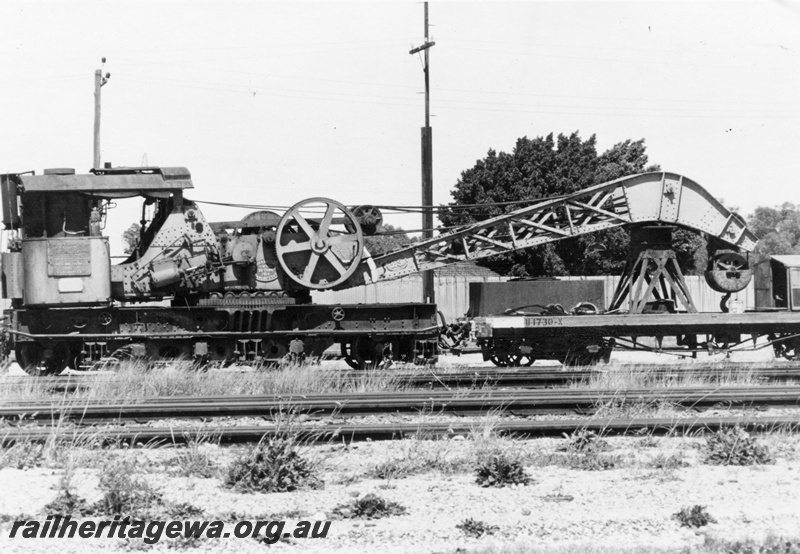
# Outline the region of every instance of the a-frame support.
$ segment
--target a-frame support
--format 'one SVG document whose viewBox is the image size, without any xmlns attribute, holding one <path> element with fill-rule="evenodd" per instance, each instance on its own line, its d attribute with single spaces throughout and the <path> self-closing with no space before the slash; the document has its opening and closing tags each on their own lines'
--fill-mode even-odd
<svg viewBox="0 0 800 554">
<path fill-rule="evenodd" d="M 691 313 L 696 313 L 697 309 L 692 299 L 672 247 L 672 232 L 675 227 L 665 226 L 633 228 L 631 235 L 630 255 L 608 310 L 624 309 L 624 301 L 629 299 L 628 312 L 636 314 L 643 313 L 648 306 L 658 309 L 664 307 L 673 310 L 681 308 Z"/>
</svg>

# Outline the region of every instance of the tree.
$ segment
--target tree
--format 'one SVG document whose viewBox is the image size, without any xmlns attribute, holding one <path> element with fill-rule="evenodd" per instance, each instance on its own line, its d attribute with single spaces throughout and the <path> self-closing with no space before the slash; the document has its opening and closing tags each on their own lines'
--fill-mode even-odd
<svg viewBox="0 0 800 554">
<path fill-rule="evenodd" d="M 382 255 L 410 244 L 412 240 L 402 228 L 396 227 L 389 224 L 383 224 L 379 234 L 364 237 L 365 247 L 370 254 L 374 257 Z"/>
<path fill-rule="evenodd" d="M 751 258 L 752 265 L 768 258 L 772 255 L 789 254 L 800 254 L 800 206 L 787 202 L 778 207 L 757 207 L 747 220 L 748 227 L 755 234 L 759 241 Z"/>
<path fill-rule="evenodd" d="M 140 231 L 141 227 L 139 223 L 133 223 L 128 229 L 124 231 L 122 237 L 124 245 L 124 254 L 130 254 L 135 250 L 139 243 L 140 237 Z"/>
<path fill-rule="evenodd" d="M 622 141 L 601 154 L 597 155 L 595 134 L 583 141 L 576 131 L 568 136 L 560 134 L 555 140 L 552 133 L 544 137 L 518 139 L 511 153 L 489 151 L 486 157 L 462 173 L 451 194 L 454 200 L 447 206 L 443 206 L 439 218 L 445 226 L 462 225 L 485 219 L 520 208 L 525 203 L 501 204 L 527 200 L 532 202 L 575 192 L 597 184 L 633 174 L 660 170 L 658 165 L 649 165 L 644 139 Z M 586 235 L 484 260 L 482 264 L 502 274 L 516 276 L 616 274 L 622 271 L 629 251 L 629 234 L 623 227 Z M 698 250 L 705 251 L 703 239 L 687 231 L 679 230 L 675 233 L 678 259 L 683 270 L 690 273 L 698 269 L 694 254 Z"/>
</svg>

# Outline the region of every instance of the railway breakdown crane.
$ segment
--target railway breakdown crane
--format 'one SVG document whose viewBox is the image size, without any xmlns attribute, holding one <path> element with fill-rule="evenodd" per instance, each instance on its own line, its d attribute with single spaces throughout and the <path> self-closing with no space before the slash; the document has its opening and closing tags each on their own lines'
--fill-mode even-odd
<svg viewBox="0 0 800 554">
<path fill-rule="evenodd" d="M 726 294 L 744 289 L 753 275 L 746 255 L 757 241 L 739 216 L 730 212 L 692 180 L 673 173 L 658 172 L 629 176 L 554 199 L 532 200 L 530 205 L 373 258 L 364 246 L 364 234 L 378 231 L 383 215 L 372 205 L 349 207 L 328 198 L 313 198 L 297 203 L 282 215 L 258 210 L 239 221 L 207 222 L 196 204 L 183 195 L 193 187 L 189 171 L 182 167 L 98 168 L 82 176 L 66 170 L 0 175 L 7 249 L 2 255 L 3 297 L 11 300 L 7 327 L 19 364 L 32 374 L 51 374 L 69 367 L 84 368 L 113 354 L 152 358 L 182 357 L 215 362 L 279 360 L 288 354 L 317 356 L 336 343 L 351 367 L 372 367 L 391 359 L 422 363 L 435 362 L 440 328 L 435 305 L 418 303 L 327 305 L 311 304 L 310 290 L 341 289 L 398 278 L 417 272 L 621 226 L 633 228 L 632 254 L 608 315 L 595 306 L 580 318 L 554 313 L 482 320 L 477 326 L 485 357 L 512 364 L 544 356 L 572 363 L 605 354 L 611 346 L 605 329 L 612 320 L 628 335 L 664 334 L 665 325 L 682 326 L 680 318 L 696 317 L 680 336 L 703 332 L 707 320 L 697 313 L 672 252 L 671 229 L 680 226 L 708 236 L 709 266 L 705 276 L 712 289 Z M 103 228 L 116 198 L 142 197 L 140 241 L 126 260 L 112 266 Z M 748 315 L 713 314 L 722 322 Z"/>
</svg>

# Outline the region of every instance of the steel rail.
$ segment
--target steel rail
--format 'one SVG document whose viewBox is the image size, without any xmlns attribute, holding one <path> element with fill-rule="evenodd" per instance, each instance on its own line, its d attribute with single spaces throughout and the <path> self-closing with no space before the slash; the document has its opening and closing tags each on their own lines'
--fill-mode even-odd
<svg viewBox="0 0 800 554">
<path fill-rule="evenodd" d="M 664 403 L 691 409 L 705 409 L 717 406 L 753 408 L 771 406 L 800 407 L 800 387 L 687 387 L 679 389 L 649 390 L 560 390 L 518 391 L 431 391 L 376 393 L 309 395 L 218 397 L 174 397 L 153 399 L 147 402 L 122 404 L 84 402 L 43 404 L 32 403 L 0 407 L 0 418 L 8 420 L 38 421 L 64 418 L 79 421 L 149 420 L 171 418 L 249 417 L 269 417 L 290 411 L 318 416 L 348 416 L 397 413 L 446 412 L 461 415 L 498 411 L 517 415 L 582 412 L 591 412 L 604 405 L 624 405 Z"/>
<path fill-rule="evenodd" d="M 491 421 L 491 428 L 499 434 L 527 438 L 562 435 L 586 430 L 605 435 L 624 435 L 644 432 L 660 435 L 710 432 L 738 426 L 750 432 L 800 431 L 800 416 L 787 416 L 751 418 L 738 416 L 702 416 L 693 418 L 617 418 Z M 7 446 L 19 441 L 42 442 L 55 439 L 113 443 L 152 445 L 163 444 L 182 444 L 194 440 L 200 436 L 224 443 L 257 442 L 265 436 L 274 436 L 287 433 L 286 428 L 273 425 L 257 426 L 192 426 L 179 425 L 168 427 L 126 426 L 122 428 L 97 427 L 83 428 L 27 427 L 4 429 L 0 436 L 0 445 Z M 469 435 L 482 427 L 483 421 L 467 422 L 429 422 L 414 424 L 356 424 L 298 427 L 291 430 L 299 439 L 309 442 L 347 442 L 369 440 L 392 440 L 417 436 L 425 438 L 444 438 Z"/>
<path fill-rule="evenodd" d="M 580 370 L 558 371 L 535 369 L 477 369 L 455 373 L 445 373 L 393 372 L 381 370 L 381 376 L 391 377 L 404 384 L 423 387 L 460 387 L 480 385 L 527 387 L 547 387 L 584 381 L 607 374 L 612 374 L 615 370 Z M 631 371 L 626 369 L 626 375 L 637 376 L 648 376 L 660 379 L 693 377 L 709 379 L 721 378 L 746 374 L 759 381 L 773 381 L 800 380 L 800 367 L 782 368 L 769 367 L 761 368 L 733 367 L 728 366 L 717 368 L 656 368 Z M 62 388 L 88 386 L 95 380 L 114 380 L 115 373 L 88 373 L 41 377 L 25 376 L 8 376 L 0 377 L 0 386 L 16 386 L 27 383 L 38 384 L 44 387 Z M 371 376 L 368 372 L 356 370 L 325 370 L 331 377 L 355 381 Z"/>
<path fill-rule="evenodd" d="M 670 397 L 687 398 L 691 396 L 742 397 L 783 396 L 800 400 L 800 386 L 789 385 L 721 386 L 696 385 L 680 387 L 612 389 L 572 388 L 526 390 L 526 389 L 428 390 L 393 391 L 389 392 L 315 393 L 308 394 L 294 393 L 266 395 L 156 396 L 129 402 L 112 403 L 101 399 L 48 399 L 15 403 L 0 404 L 0 409 L 80 407 L 125 407 L 129 406 L 216 403 L 238 405 L 280 403 L 333 403 L 337 404 L 370 402 L 395 403 L 433 401 L 515 398 L 530 400 L 543 399 L 569 399 L 576 398 L 613 399 L 641 397 L 658 399 Z"/>
</svg>

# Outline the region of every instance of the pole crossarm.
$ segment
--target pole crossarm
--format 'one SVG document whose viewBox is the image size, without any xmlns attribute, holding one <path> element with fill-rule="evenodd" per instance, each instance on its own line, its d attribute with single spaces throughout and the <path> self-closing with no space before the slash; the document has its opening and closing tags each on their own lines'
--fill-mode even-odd
<svg viewBox="0 0 800 554">
<path fill-rule="evenodd" d="M 757 239 L 739 215 L 731 212 L 694 181 L 675 173 L 654 172 L 629 176 L 590 187 L 563 197 L 544 201 L 427 239 L 381 256 L 364 260 L 349 286 L 387 280 L 468 260 L 475 260 L 612 228 L 635 224 L 656 223 L 675 225 L 714 237 L 735 249 L 749 252 L 754 249 Z"/>
</svg>

